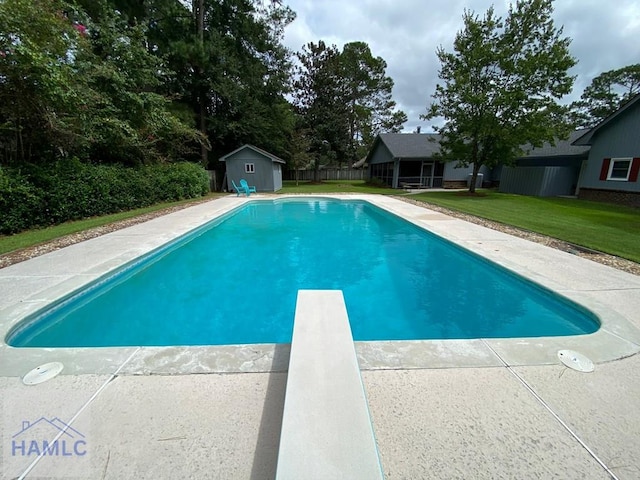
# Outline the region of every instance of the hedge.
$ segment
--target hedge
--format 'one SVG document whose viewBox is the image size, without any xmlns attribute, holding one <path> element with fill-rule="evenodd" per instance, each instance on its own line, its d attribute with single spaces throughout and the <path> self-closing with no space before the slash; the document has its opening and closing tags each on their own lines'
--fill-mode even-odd
<svg viewBox="0 0 640 480">
<path fill-rule="evenodd" d="M 49 165 L 26 165 L 19 169 L 0 167 L 0 234 L 10 234 L 36 227 L 43 227 L 84 218 L 109 214 L 147 206 L 162 202 L 198 197 L 207 194 L 209 190 L 209 177 L 201 166 L 191 163 L 170 163 L 133 168 L 119 165 L 96 165 L 83 163 L 73 158 Z"/>
</svg>

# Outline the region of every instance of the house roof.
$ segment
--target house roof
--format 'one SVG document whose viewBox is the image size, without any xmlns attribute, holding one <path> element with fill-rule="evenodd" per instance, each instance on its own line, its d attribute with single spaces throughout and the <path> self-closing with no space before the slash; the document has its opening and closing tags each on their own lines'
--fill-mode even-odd
<svg viewBox="0 0 640 480">
<path fill-rule="evenodd" d="M 638 104 L 640 104 L 640 94 L 638 94 L 632 98 L 620 108 L 604 119 L 594 127 L 588 130 L 581 136 L 574 141 L 574 145 L 592 145 L 592 137 L 600 130 L 604 128 L 623 113 Z"/>
<path fill-rule="evenodd" d="M 530 146 L 524 146 L 525 157 L 545 157 L 568 156 L 578 156 L 588 153 L 590 147 L 583 145 L 574 145 L 575 140 L 584 135 L 589 129 L 582 129 L 571 132 L 568 139 L 556 141 L 555 145 L 552 145 L 546 142 L 540 147 L 529 150 Z"/>
<path fill-rule="evenodd" d="M 440 135 L 431 133 L 382 133 L 378 135 L 380 139 L 390 151 L 393 157 L 400 158 L 418 158 L 431 157 L 439 151 L 439 143 Z"/>
<path fill-rule="evenodd" d="M 248 148 L 253 150 L 262 155 L 263 155 L 272 160 L 272 162 L 285 164 L 286 162 L 280 158 L 266 151 L 254 146 L 249 144 L 246 144 L 219 158 L 219 161 L 226 161 L 230 157 L 240 151 Z"/>
<path fill-rule="evenodd" d="M 388 148 L 394 158 L 429 158 L 438 153 L 440 148 L 439 141 L 441 137 L 439 134 L 429 133 L 383 133 L 378 136 L 370 153 L 374 150 L 377 142 L 380 141 Z M 583 129 L 571 133 L 568 139 L 564 140 L 559 140 L 553 145 L 546 142 L 540 147 L 529 149 L 525 146 L 525 157 L 545 157 L 568 156 L 577 156 L 586 154 L 589 150 L 589 146 L 575 145 L 573 143 L 576 139 L 584 135 L 587 130 Z"/>
</svg>

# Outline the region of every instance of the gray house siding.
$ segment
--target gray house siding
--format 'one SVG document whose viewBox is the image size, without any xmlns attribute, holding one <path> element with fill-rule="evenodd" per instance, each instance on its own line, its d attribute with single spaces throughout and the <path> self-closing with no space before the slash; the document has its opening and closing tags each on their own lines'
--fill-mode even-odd
<svg viewBox="0 0 640 480">
<path fill-rule="evenodd" d="M 601 173 L 605 159 L 620 158 L 640 158 L 640 102 L 636 102 L 635 108 L 630 109 L 600 130 L 595 133 L 591 139 L 591 148 L 586 165 L 580 176 L 579 185 L 580 190 L 587 189 L 612 190 L 624 192 L 631 192 L 640 193 L 640 181 L 621 181 L 601 179 Z"/>
<path fill-rule="evenodd" d="M 250 186 L 255 186 L 258 192 L 274 192 L 282 189 L 282 169 L 281 165 L 286 162 L 257 148 L 249 145 L 246 145 L 225 156 L 220 158 L 220 161 L 224 161 L 226 165 L 227 191 L 233 191 L 232 180 L 238 186 L 240 179 L 245 179 Z"/>
</svg>

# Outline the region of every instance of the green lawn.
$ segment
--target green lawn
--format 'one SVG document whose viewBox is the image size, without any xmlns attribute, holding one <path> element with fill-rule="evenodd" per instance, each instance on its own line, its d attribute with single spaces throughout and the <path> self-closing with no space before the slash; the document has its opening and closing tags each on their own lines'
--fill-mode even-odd
<svg viewBox="0 0 640 480">
<path fill-rule="evenodd" d="M 456 192 L 436 192 L 411 195 L 414 199 L 533 231 L 572 243 L 640 262 L 640 209 L 574 199 L 534 197 L 499 193 L 483 190 L 484 196 L 472 197 L 460 195 Z"/>
<path fill-rule="evenodd" d="M 283 181 L 283 188 L 276 193 L 280 194 L 303 193 L 309 194 L 318 193 L 353 193 L 380 194 L 395 195 L 405 193 L 401 190 L 396 190 L 389 188 L 376 187 L 368 185 L 363 181 L 355 180 L 347 180 L 339 181 L 325 181 L 319 184 L 304 181 L 300 181 L 297 187 L 295 181 Z"/>
<path fill-rule="evenodd" d="M 197 198 L 159 204 L 148 207 L 118 213 L 100 217 L 95 217 L 66 223 L 46 228 L 30 230 L 13 235 L 4 236 L 0 235 L 0 254 L 40 244 L 67 235 L 119 221 L 131 218 L 170 207 L 180 205 L 201 201 L 204 197 Z M 208 194 L 211 199 L 221 195 L 217 194 Z"/>
</svg>

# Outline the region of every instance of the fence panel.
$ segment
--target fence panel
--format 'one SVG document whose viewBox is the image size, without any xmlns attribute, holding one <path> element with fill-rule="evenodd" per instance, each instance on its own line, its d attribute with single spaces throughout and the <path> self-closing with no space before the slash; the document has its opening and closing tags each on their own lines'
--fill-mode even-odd
<svg viewBox="0 0 640 480">
<path fill-rule="evenodd" d="M 343 180 L 347 181 L 362 180 L 366 180 L 366 169 L 321 169 L 319 172 L 321 181 L 336 180 Z M 314 170 L 302 170 L 298 172 L 298 181 L 314 181 Z M 283 180 L 296 180 L 296 171 L 290 170 L 283 172 Z"/>
</svg>

